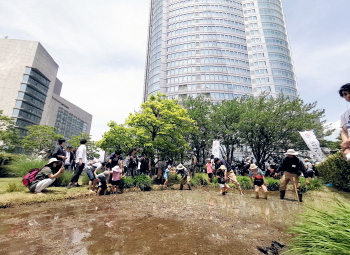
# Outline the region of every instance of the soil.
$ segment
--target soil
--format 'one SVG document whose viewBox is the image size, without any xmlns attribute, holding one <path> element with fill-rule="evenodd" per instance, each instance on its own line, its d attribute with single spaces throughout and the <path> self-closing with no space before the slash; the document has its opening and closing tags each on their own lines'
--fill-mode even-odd
<svg viewBox="0 0 350 255">
<path fill-rule="evenodd" d="M 262 254 L 257 247 L 269 247 L 274 240 L 285 245 L 291 237 L 285 230 L 295 223 L 297 214 L 303 209 L 293 197 L 292 192 L 288 195 L 291 199 L 279 200 L 279 192 L 269 192 L 269 197 L 267 201 L 261 198 L 257 200 L 252 192 L 247 192 L 242 196 L 235 191 L 231 191 L 225 196 L 220 196 L 218 191 L 199 189 L 190 191 L 186 190 L 181 191 L 173 190 L 128 193 L 105 196 L 91 196 L 87 198 L 57 202 L 50 202 L 41 204 L 4 209 L 0 210 L 0 254 L 112 254 L 116 255 L 133 254 L 150 254 L 154 255 L 163 254 L 182 255 L 193 254 L 232 254 L 247 255 Z"/>
</svg>

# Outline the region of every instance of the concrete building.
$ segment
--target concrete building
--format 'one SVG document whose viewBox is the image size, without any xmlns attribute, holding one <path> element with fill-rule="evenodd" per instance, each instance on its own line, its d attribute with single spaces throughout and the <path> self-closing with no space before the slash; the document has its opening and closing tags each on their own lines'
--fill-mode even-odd
<svg viewBox="0 0 350 255">
<path fill-rule="evenodd" d="M 266 91 L 275 96 L 281 92 L 293 99 L 298 96 L 297 87 L 290 52 L 281 0 L 151 0 L 147 58 L 146 66 L 144 92 L 144 102 L 151 94 L 159 92 L 167 94 L 168 98 L 185 98 L 189 96 L 195 97 L 200 94 L 210 97 L 212 101 L 217 102 L 231 99 L 245 95 L 251 96 Z"/>
<path fill-rule="evenodd" d="M 58 65 L 39 42 L 8 39 L 0 39 L 0 110 L 3 110 L 3 114 L 13 117 L 16 125 L 22 135 L 26 135 L 26 127 L 33 125 L 47 125 L 56 127 L 59 133 L 64 135 L 68 139 L 73 135 L 77 135 L 81 132 L 90 133 L 92 119 L 92 115 L 84 111 L 78 107 L 59 96 L 62 88 L 62 83 L 57 79 Z"/>
</svg>

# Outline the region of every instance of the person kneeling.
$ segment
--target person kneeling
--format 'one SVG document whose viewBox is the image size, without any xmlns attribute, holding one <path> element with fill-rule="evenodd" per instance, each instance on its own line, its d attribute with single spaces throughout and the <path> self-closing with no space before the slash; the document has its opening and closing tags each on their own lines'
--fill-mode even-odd
<svg viewBox="0 0 350 255">
<path fill-rule="evenodd" d="M 254 186 L 255 190 L 256 198 L 259 199 L 259 194 L 260 186 L 263 190 L 265 200 L 266 198 L 267 200 L 267 188 L 265 179 L 264 174 L 261 169 L 258 168 L 255 164 L 251 164 L 250 167 L 249 175 L 250 179 Z"/>
<path fill-rule="evenodd" d="M 56 179 L 57 178 L 61 176 L 65 169 L 63 164 L 55 158 L 51 158 L 46 166 L 35 176 L 35 180 L 30 184 L 29 188 L 30 192 L 36 193 L 40 193 L 51 185 Z M 56 171 L 54 170 L 61 165 L 61 167 L 57 173 L 54 174 L 52 173 Z"/>
</svg>

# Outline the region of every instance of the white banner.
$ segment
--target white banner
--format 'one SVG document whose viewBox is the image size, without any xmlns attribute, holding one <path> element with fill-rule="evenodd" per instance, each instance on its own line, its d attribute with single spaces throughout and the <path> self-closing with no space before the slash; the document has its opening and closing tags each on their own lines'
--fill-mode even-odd
<svg viewBox="0 0 350 255">
<path fill-rule="evenodd" d="M 313 130 L 308 131 L 300 132 L 299 132 L 301 136 L 312 153 L 315 156 L 317 160 L 321 162 L 326 158 L 322 151 L 320 147 L 320 144 L 316 137 L 316 136 Z"/>
<path fill-rule="evenodd" d="M 213 154 L 215 158 L 220 158 L 220 141 L 218 140 L 214 140 L 213 143 L 212 152 L 212 156 Z"/>
</svg>

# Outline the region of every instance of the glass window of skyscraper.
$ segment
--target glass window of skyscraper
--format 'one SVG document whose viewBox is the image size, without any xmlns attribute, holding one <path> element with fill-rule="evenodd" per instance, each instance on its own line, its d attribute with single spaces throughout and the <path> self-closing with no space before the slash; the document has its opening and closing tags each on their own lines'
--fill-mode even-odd
<svg viewBox="0 0 350 255">
<path fill-rule="evenodd" d="M 184 98 L 191 96 L 203 95 L 209 97 L 215 102 L 231 99 L 245 95 L 250 96 L 266 92 L 272 96 L 276 96 L 281 93 L 293 99 L 298 96 L 297 86 L 287 34 L 282 4 L 281 0 L 151 0 L 147 57 L 144 92 L 144 102 L 151 94 L 159 92 L 164 93 L 171 99 Z"/>
</svg>

